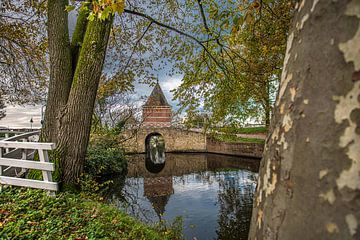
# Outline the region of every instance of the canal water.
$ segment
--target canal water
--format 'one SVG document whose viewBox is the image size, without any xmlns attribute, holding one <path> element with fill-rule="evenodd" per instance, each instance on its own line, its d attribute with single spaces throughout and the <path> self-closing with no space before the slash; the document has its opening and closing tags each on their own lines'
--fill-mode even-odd
<svg viewBox="0 0 360 240">
<path fill-rule="evenodd" d="M 114 194 L 111 199 L 113 203 L 131 215 L 147 223 L 153 224 L 163 220 L 170 222 L 180 216 L 183 223 L 183 232 L 185 239 L 207 239 L 234 239 L 238 240 L 247 239 L 251 215 L 253 198 L 258 174 L 259 160 L 214 154 L 173 154 L 167 153 L 163 164 L 150 164 L 145 155 L 133 155 L 128 158 L 128 174 L 121 194 Z"/>
</svg>

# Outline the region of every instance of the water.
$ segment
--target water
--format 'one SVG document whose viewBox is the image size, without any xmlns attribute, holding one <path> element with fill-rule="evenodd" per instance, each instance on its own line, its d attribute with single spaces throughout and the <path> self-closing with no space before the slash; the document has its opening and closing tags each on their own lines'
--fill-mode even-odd
<svg viewBox="0 0 360 240">
<path fill-rule="evenodd" d="M 111 201 L 128 213 L 147 223 L 155 223 L 162 219 L 171 222 L 178 216 L 182 216 L 183 224 L 183 232 L 186 239 L 234 239 L 238 240 L 247 239 L 251 215 L 253 194 L 255 190 L 259 160 L 212 154 L 166 154 L 166 160 L 164 166 L 145 164 L 145 155 L 132 155 L 128 163 L 128 174 L 121 194 L 125 199 L 120 199 L 119 195 L 114 195 Z M 156 167 L 156 171 L 152 171 L 152 167 Z"/>
</svg>

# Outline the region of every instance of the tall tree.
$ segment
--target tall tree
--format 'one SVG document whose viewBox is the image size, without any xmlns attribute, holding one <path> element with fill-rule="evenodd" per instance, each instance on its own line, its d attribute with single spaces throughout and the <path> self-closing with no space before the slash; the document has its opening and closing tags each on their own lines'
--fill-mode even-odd
<svg viewBox="0 0 360 240">
<path fill-rule="evenodd" d="M 123 11 L 124 1 L 94 1 L 90 3 L 86 2 L 82 3 L 71 45 L 69 40 L 67 16 L 68 1 L 48 1 L 48 23 L 50 66 L 50 80 L 45 122 L 43 137 L 45 141 L 56 141 L 58 145 L 56 152 L 59 176 L 64 184 L 74 184 L 82 171 L 86 149 L 88 142 L 95 99 L 105 57 L 107 45 L 114 14 Z"/>
<path fill-rule="evenodd" d="M 65 184 L 71 184 L 75 182 L 82 171 L 86 148 L 89 137 L 90 125 L 97 90 L 98 96 L 116 93 L 126 88 L 135 76 L 145 78 L 146 74 L 159 68 L 150 63 L 161 58 L 161 52 L 166 56 L 173 56 L 175 49 L 180 55 L 184 50 L 175 41 L 171 41 L 169 45 L 162 44 L 170 33 L 179 34 L 193 41 L 200 43 L 196 38 L 179 29 L 159 21 L 174 18 L 165 9 L 172 11 L 179 8 L 176 1 L 157 2 L 135 1 L 129 4 L 129 8 L 124 10 L 125 14 L 131 16 L 128 23 L 124 23 L 125 19 L 121 17 L 117 22 L 118 26 L 111 29 L 115 12 L 122 12 L 124 8 L 124 0 L 110 0 L 82 1 L 71 43 L 68 36 L 67 24 L 67 14 L 63 9 L 72 10 L 74 6 L 68 6 L 68 1 L 64 0 L 58 1 L 50 0 L 48 4 L 48 20 L 50 67 L 50 80 L 45 122 L 42 136 L 44 141 L 50 141 L 57 142 L 58 146 L 56 153 L 58 163 L 59 175 Z M 100 90 L 98 91 L 99 82 L 109 39 L 111 44 L 115 45 L 114 51 L 108 52 L 108 56 L 113 57 L 105 63 L 107 70 L 112 70 L 115 64 L 124 59 L 124 63 L 115 74 L 108 74 L 112 71 L 103 71 L 104 75 Z M 162 50 L 156 52 L 155 57 L 149 57 L 145 60 L 141 58 L 134 59 L 135 53 L 142 52 L 144 57 L 151 56 L 149 51 L 151 47 Z M 122 32 L 128 25 L 133 29 L 142 30 L 131 34 Z M 180 18 L 176 17 L 170 22 L 180 22 L 179 19 L 185 18 L 187 14 L 180 14 Z M 129 42 L 135 42 L 134 46 L 122 49 L 121 44 L 128 46 Z M 138 66 L 139 71 L 129 71 L 129 66 Z M 153 35 L 153 26 L 157 26 L 159 30 Z M 161 20 L 155 19 L 152 13 L 156 13 Z M 142 21 L 132 21 L 133 17 Z M 147 44 L 143 44 L 142 39 L 146 40 Z"/>
<path fill-rule="evenodd" d="M 294 1 L 275 0 L 271 1 L 226 1 L 226 5 L 217 1 L 204 1 L 197 0 L 198 5 L 203 24 L 202 33 L 212 36 L 203 44 L 207 47 L 201 51 L 191 52 L 187 55 L 187 61 L 179 66 L 185 74 L 182 84 L 175 92 L 175 98 L 179 99 L 182 109 L 187 109 L 188 113 L 197 108 L 201 107 L 211 114 L 210 123 L 240 124 L 252 117 L 268 125 L 278 83 L 285 51 L 286 39 Z M 205 52 L 210 51 L 211 55 Z"/>
<path fill-rule="evenodd" d="M 360 239 L 360 203 L 359 199 L 360 189 L 360 65 L 360 1 L 328 1 L 306 0 L 298 4 L 296 13 L 288 39 L 280 88 L 276 103 L 271 133 L 267 139 L 259 176 L 253 212 L 249 239 Z"/>
</svg>

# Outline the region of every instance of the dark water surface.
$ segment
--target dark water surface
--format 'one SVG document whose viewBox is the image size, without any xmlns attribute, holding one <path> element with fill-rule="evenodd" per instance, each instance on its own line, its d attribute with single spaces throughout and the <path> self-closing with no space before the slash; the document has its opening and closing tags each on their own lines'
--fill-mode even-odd
<svg viewBox="0 0 360 240">
<path fill-rule="evenodd" d="M 251 215 L 253 194 L 255 190 L 259 160 L 213 154 L 167 154 L 165 164 L 154 168 L 145 161 L 145 155 L 131 155 L 128 164 L 128 174 L 121 195 L 125 196 L 125 201 L 114 195 L 111 201 L 130 214 L 147 223 L 155 223 L 162 219 L 171 222 L 178 216 L 182 216 L 183 224 L 183 232 L 186 239 L 234 239 L 238 240 L 247 239 Z"/>
</svg>

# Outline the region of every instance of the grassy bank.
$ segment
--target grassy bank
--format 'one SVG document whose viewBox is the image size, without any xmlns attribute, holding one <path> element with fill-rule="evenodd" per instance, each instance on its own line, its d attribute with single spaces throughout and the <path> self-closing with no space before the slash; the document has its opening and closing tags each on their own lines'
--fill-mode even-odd
<svg viewBox="0 0 360 240">
<path fill-rule="evenodd" d="M 212 137 L 216 140 L 231 143 L 255 143 L 264 144 L 265 142 L 265 140 L 264 139 L 252 138 L 248 138 L 240 137 L 234 134 L 214 134 Z"/>
<path fill-rule="evenodd" d="M 263 126 L 259 126 L 261 127 L 245 127 L 241 128 L 229 127 L 224 127 L 218 130 L 221 132 L 235 134 L 266 134 L 268 130 L 267 127 Z"/>
<path fill-rule="evenodd" d="M 148 240 L 157 239 L 180 239 L 178 231 L 166 229 L 163 227 L 152 228 L 143 224 L 123 213 L 113 206 L 103 203 L 88 199 L 77 194 L 67 193 L 61 193 L 54 197 L 48 197 L 45 191 L 37 190 L 16 188 L 5 188 L 0 194 L 0 239 L 107 239 L 124 239 L 128 240 L 133 239 L 144 239 Z"/>
</svg>

